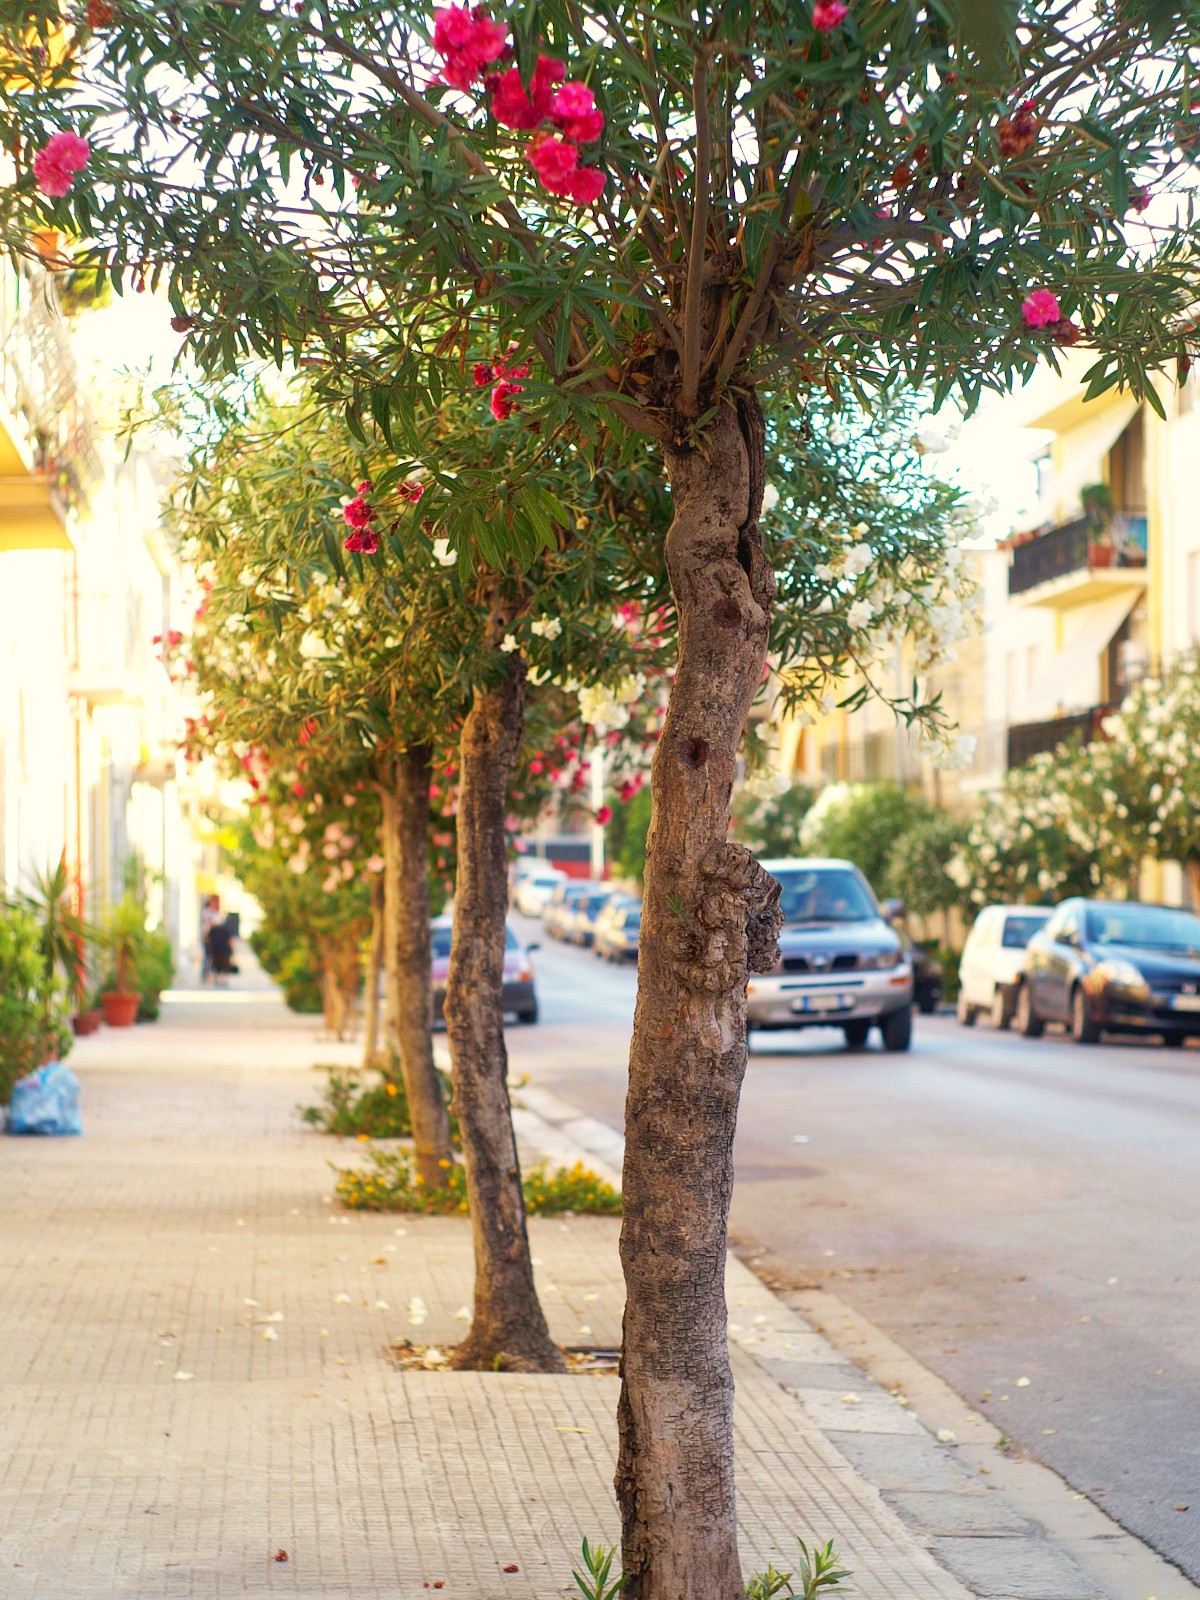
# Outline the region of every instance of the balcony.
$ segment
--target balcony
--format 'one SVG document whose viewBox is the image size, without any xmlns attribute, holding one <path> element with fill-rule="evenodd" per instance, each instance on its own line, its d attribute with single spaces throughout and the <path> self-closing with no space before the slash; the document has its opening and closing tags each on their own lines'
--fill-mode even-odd
<svg viewBox="0 0 1200 1600">
<path fill-rule="evenodd" d="M 1022 596 L 1026 604 L 1066 609 L 1125 594 L 1136 595 L 1146 587 L 1147 517 L 1121 514 L 1113 517 L 1103 535 L 1098 536 L 1095 527 L 1083 516 L 1014 546 L 1009 574 L 1009 595 Z"/>
<path fill-rule="evenodd" d="M 59 312 L 53 275 L 25 262 L 18 267 L 0 266 L 0 550 L 71 549 L 66 524 L 69 508 L 84 503 L 99 470 L 88 409 L 78 390 L 76 369 L 64 320 Z"/>
<path fill-rule="evenodd" d="M 1102 736 L 1101 723 L 1113 710 L 1112 706 L 1100 705 L 1079 713 L 1059 717 L 1041 722 L 1009 726 L 1007 733 L 1007 764 L 1010 769 L 1021 766 L 1037 754 L 1053 750 L 1077 734 L 1084 745 Z"/>
</svg>

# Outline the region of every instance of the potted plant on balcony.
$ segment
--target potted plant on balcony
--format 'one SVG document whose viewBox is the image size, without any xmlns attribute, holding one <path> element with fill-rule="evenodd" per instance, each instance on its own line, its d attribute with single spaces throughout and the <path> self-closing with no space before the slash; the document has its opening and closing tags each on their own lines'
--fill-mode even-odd
<svg viewBox="0 0 1200 1600">
<path fill-rule="evenodd" d="M 1112 531 L 1114 508 L 1113 494 L 1110 486 L 1104 483 L 1095 483 L 1083 487 L 1079 493 L 1088 530 L 1088 568 L 1108 567 L 1113 565 L 1115 553 Z"/>
<path fill-rule="evenodd" d="M 110 908 L 104 923 L 104 938 L 112 964 L 112 971 L 102 990 L 101 997 L 105 1018 L 110 1026 L 130 1026 L 135 1022 L 142 995 L 131 986 L 145 937 L 145 916 L 142 906 L 133 894 L 127 893 L 118 904 Z"/>
</svg>

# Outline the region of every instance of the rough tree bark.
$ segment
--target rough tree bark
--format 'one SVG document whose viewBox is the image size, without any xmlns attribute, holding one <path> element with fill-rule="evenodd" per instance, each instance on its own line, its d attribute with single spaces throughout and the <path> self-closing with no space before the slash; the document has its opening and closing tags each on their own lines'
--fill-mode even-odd
<svg viewBox="0 0 1200 1600">
<path fill-rule="evenodd" d="M 616 1485 L 622 1516 L 623 1563 L 628 1600 L 734 1600 L 744 1594 L 736 1538 L 732 1430 L 733 1386 L 728 1357 L 724 1280 L 734 1132 L 746 1057 L 747 973 L 768 970 L 777 957 L 779 887 L 742 847 L 727 842 L 728 808 L 744 722 L 762 679 L 774 582 L 757 530 L 764 471 L 762 418 L 754 401 L 720 411 L 701 450 L 667 450 L 667 467 L 675 507 L 665 551 L 680 624 L 679 666 L 652 772 L 653 818 L 648 840 L 638 989 L 627 1100 L 621 1253 L 627 1287 Z"/>
<path fill-rule="evenodd" d="M 394 757 L 380 786 L 383 815 L 384 855 L 384 936 L 387 1002 L 386 1036 L 397 1052 L 412 1125 L 416 1169 L 423 1184 L 442 1188 L 453 1157 L 447 1108 L 433 1058 L 431 945 L 428 874 L 429 791 L 431 774 L 431 749 L 426 745 L 412 747 Z"/>
<path fill-rule="evenodd" d="M 385 886 L 382 876 L 377 874 L 371 886 L 371 932 L 365 980 L 363 1063 L 364 1070 L 375 1065 L 378 1052 L 379 1030 L 379 986 L 383 965 L 384 935 Z"/>
<path fill-rule="evenodd" d="M 508 779 L 524 733 L 525 668 L 518 655 L 509 655 L 502 682 L 477 691 L 461 732 L 455 918 L 445 1011 L 453 1066 L 454 1101 L 462 1132 L 475 1256 L 474 1314 L 470 1333 L 451 1355 L 455 1367 L 533 1371 L 564 1371 L 564 1357 L 552 1340 L 534 1286 L 518 1160 L 507 1085 L 507 1060 L 501 1004 L 507 889 L 505 816 Z"/>
</svg>

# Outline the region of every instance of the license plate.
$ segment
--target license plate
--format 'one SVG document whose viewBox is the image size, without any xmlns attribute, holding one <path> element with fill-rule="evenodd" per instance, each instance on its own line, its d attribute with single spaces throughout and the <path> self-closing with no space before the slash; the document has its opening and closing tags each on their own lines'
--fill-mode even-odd
<svg viewBox="0 0 1200 1600">
<path fill-rule="evenodd" d="M 851 1008 L 853 1004 L 852 997 L 843 994 L 821 993 L 797 997 L 791 1001 L 792 1012 L 834 1012 Z"/>
<path fill-rule="evenodd" d="M 1200 1012 L 1200 995 L 1181 995 L 1174 996 L 1173 1003 L 1173 1009 L 1181 1011 Z"/>
</svg>

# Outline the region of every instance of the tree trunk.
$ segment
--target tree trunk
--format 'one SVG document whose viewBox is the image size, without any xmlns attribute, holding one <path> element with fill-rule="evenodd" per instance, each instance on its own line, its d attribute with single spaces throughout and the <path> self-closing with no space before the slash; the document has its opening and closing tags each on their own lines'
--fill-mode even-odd
<svg viewBox="0 0 1200 1600">
<path fill-rule="evenodd" d="M 474 1314 L 470 1333 L 451 1358 L 459 1368 L 564 1371 L 564 1358 L 551 1339 L 534 1285 L 517 1151 L 507 1085 L 507 1060 L 501 1004 L 507 892 L 505 815 L 508 779 L 523 736 L 525 687 L 523 662 L 512 654 L 505 658 L 505 678 L 491 689 L 477 689 L 461 735 L 454 934 L 445 1011 L 453 1065 L 454 1101 L 462 1130 L 475 1256 Z"/>
<path fill-rule="evenodd" d="M 453 1158 L 448 1115 L 433 1056 L 432 1035 L 432 967 L 428 879 L 429 792 L 432 754 L 428 746 L 417 746 L 396 757 L 381 788 L 385 863 L 385 949 L 386 953 L 388 1037 L 396 1046 L 411 1119 L 418 1176 L 429 1187 L 443 1187 Z"/>
<path fill-rule="evenodd" d="M 360 963 L 357 949 L 348 947 L 345 941 L 334 936 L 318 940 L 317 945 L 324 1019 L 327 1030 L 339 1041 L 345 1038 L 352 1024 L 354 1007 L 360 971 Z M 352 977 L 347 968 L 350 963 L 354 964 Z"/>
<path fill-rule="evenodd" d="M 728 843 L 729 803 L 744 722 L 762 680 L 774 583 L 757 530 L 764 471 L 762 415 L 754 401 L 718 414 L 703 451 L 667 451 L 667 465 L 675 510 L 665 549 L 681 629 L 678 669 L 652 771 L 653 818 L 648 839 L 638 988 L 627 1100 L 621 1253 L 627 1287 L 616 1485 L 622 1518 L 623 1562 L 628 1600 L 733 1600 L 743 1594 L 736 1535 L 732 1425 L 733 1387 L 729 1364 L 724 1281 L 736 1114 L 746 1060 L 747 973 L 768 970 L 777 958 L 779 887 L 743 847 Z"/>
<path fill-rule="evenodd" d="M 1192 911 L 1200 915 L 1200 857 L 1190 856 L 1184 861 L 1184 867 L 1189 890 Z"/>
<path fill-rule="evenodd" d="M 363 1068 L 367 1069 L 375 1065 L 378 1053 L 379 1029 L 379 988 L 383 963 L 385 886 L 382 875 L 376 874 L 371 887 L 371 931 L 365 983 Z"/>
</svg>

